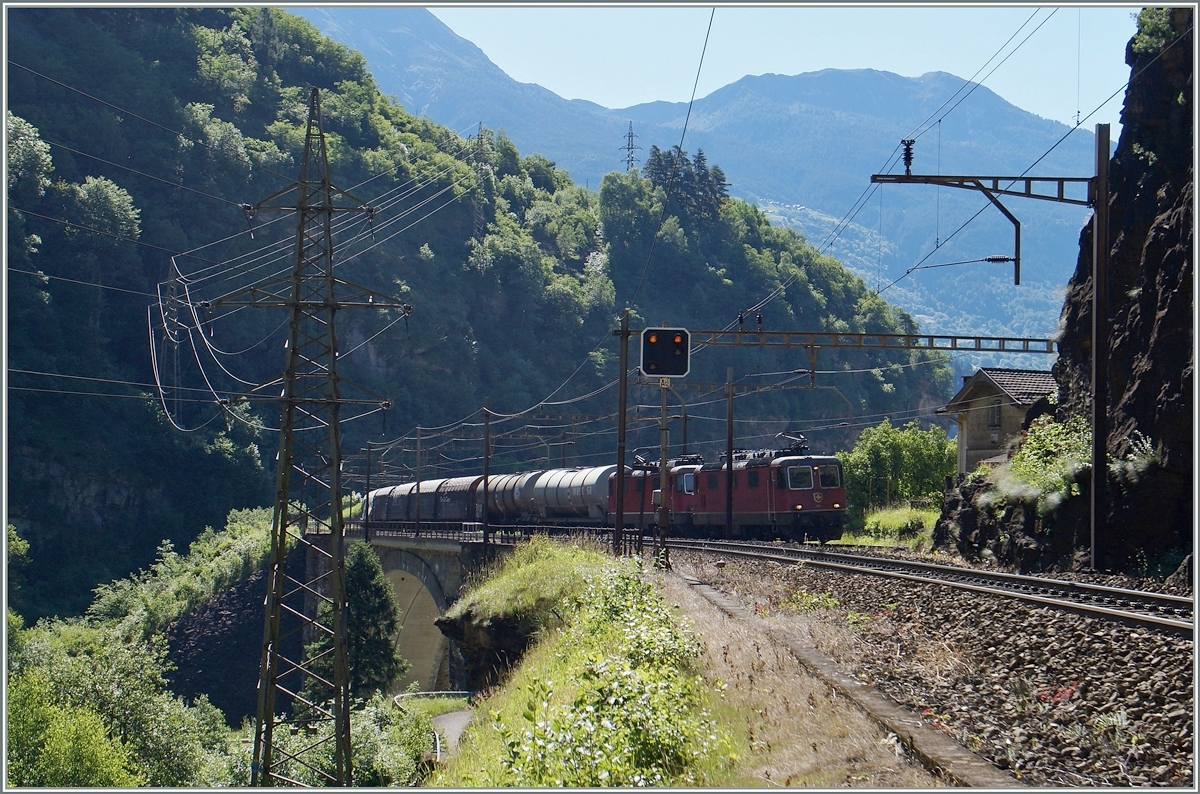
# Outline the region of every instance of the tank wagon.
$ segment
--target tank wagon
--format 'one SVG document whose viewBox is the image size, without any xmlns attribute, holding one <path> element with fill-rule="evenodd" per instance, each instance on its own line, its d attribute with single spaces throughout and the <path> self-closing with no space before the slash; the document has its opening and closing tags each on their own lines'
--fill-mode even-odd
<svg viewBox="0 0 1200 794">
<path fill-rule="evenodd" d="M 671 515 L 670 534 L 685 537 L 747 538 L 826 541 L 840 537 L 847 508 L 842 466 L 836 457 L 804 454 L 802 447 L 785 450 L 735 450 L 732 475 L 733 531 L 729 533 L 726 521 L 726 491 L 729 474 L 726 461 L 707 463 L 699 456 L 683 456 L 668 463 L 667 501 Z M 486 497 L 482 475 L 426 480 L 373 490 L 367 497 L 371 525 L 378 529 L 416 520 L 419 499 L 421 522 L 482 521 L 486 507 L 489 524 L 524 524 L 612 526 L 616 508 L 616 465 L 592 467 L 560 468 L 489 476 Z M 626 466 L 624 518 L 627 527 L 648 529 L 657 523 L 653 492 L 660 489 L 657 465 Z"/>
</svg>

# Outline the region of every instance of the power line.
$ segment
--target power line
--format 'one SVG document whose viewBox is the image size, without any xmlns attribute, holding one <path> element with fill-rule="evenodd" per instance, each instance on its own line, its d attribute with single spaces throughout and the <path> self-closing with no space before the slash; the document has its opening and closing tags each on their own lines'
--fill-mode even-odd
<svg viewBox="0 0 1200 794">
<path fill-rule="evenodd" d="M 986 68 L 1033 19 L 1042 8 L 1037 8 L 991 57 L 949 98 L 942 105 L 923 121 L 906 137 L 911 138 L 920 138 L 932 128 L 924 126 L 935 116 L 967 86 L 971 86 L 970 90 L 944 113 L 938 119 L 939 123 L 952 112 L 976 90 L 989 77 L 1014 54 L 1058 11 L 1057 7 L 1032 31 L 980 80 L 976 82 L 975 77 Z"/>
<path fill-rule="evenodd" d="M 87 381 L 156 389 L 158 384 L 142 383 L 111 379 L 46 372 L 9 368 L 8 372 L 13 373 Z M 176 389 L 188 391 L 195 391 L 208 393 L 209 390 L 191 387 L 175 387 Z"/>
<path fill-rule="evenodd" d="M 144 394 L 123 394 L 75 391 L 28 387 L 19 387 L 9 385 L 8 390 L 19 391 L 56 394 L 64 395 L 95 396 L 149 400 L 153 400 L 152 396 Z M 211 400 L 204 400 L 196 398 L 177 398 L 181 401 L 190 402 L 212 404 Z"/>
<path fill-rule="evenodd" d="M 51 279 L 99 288 L 154 298 L 159 297 L 155 294 L 132 290 L 63 277 L 51 275 L 38 271 L 29 271 L 12 267 L 8 267 L 8 271 L 26 274 L 43 278 Z"/>
<path fill-rule="evenodd" d="M 929 129 L 921 129 L 964 89 L 969 85 L 973 86 L 967 96 L 986 80 L 995 69 L 977 83 L 973 83 L 975 77 L 992 62 L 1036 15 L 1040 9 L 1036 9 L 996 52 L 938 108 L 919 124 L 906 137 L 910 139 L 918 138 Z M 818 248 L 818 253 L 822 254 L 832 246 L 866 204 L 877 185 L 868 184 L 860 195 Z M 770 302 L 794 282 L 795 277 L 790 277 L 786 282 L 749 310 L 758 311 Z M 880 173 L 886 173 L 896 161 L 900 149 L 898 145 L 888 157 Z M 939 123 L 964 100 L 965 96 L 938 119 Z M 1028 40 L 1028 35 L 1005 59 L 1013 54 Z"/>
<path fill-rule="evenodd" d="M 176 255 L 174 251 L 163 247 L 143 242 L 134 238 L 130 238 L 67 221 L 16 207 L 10 204 L 8 208 L 17 212 L 57 223 L 66 226 L 132 243 L 171 254 Z"/>
<path fill-rule="evenodd" d="M 204 142 L 198 141 L 180 131 L 171 128 L 125 109 L 39 72 L 33 69 L 8 59 L 8 63 L 34 75 L 104 105 L 121 113 L 132 117 L 177 136 L 192 143 L 197 144 L 211 151 L 224 154 L 223 150 Z M 259 165 L 260 170 L 290 181 L 290 178 Z"/>
<path fill-rule="evenodd" d="M 43 142 L 81 156 L 89 158 L 114 167 L 123 169 L 140 176 L 172 186 L 172 187 L 194 193 L 218 201 L 241 208 L 239 203 L 167 180 L 138 170 L 91 155 L 61 144 L 42 138 Z"/>
<path fill-rule="evenodd" d="M 666 219 L 667 208 L 677 173 L 678 165 L 673 158 L 673 168 L 666 188 L 664 201 L 657 226 L 651 241 L 646 263 L 637 288 L 628 303 L 633 304 L 636 300 L 645 281 L 658 236 Z M 692 92 L 684 122 L 679 147 L 680 155 L 682 158 L 682 148 L 691 114 L 712 26 L 715 10 L 715 6 L 711 13 L 699 62 Z"/>
<path fill-rule="evenodd" d="M 1192 30 L 1190 26 L 1185 32 L 1166 46 L 1123 84 L 1099 104 L 1085 117 L 1081 119 L 1063 135 L 1018 176 L 1023 176 L 1035 167 L 1081 126 L 1121 92 L 1127 89 L 1130 84 L 1177 43 L 1187 36 Z M 936 247 L 898 278 L 879 291 L 881 293 L 905 278 L 917 269 L 923 269 L 922 264 L 939 249 Z M 991 204 L 984 205 L 961 225 L 942 242 L 946 243 L 983 213 Z M 1006 187 L 1010 187 L 1015 181 Z"/>
</svg>

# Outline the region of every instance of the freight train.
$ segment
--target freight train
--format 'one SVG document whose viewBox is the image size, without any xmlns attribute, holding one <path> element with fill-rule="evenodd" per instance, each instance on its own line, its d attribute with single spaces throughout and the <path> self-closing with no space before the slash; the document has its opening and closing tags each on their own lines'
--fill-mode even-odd
<svg viewBox="0 0 1200 794">
<path fill-rule="evenodd" d="M 683 537 L 746 538 L 826 541 L 840 537 L 847 506 L 842 466 L 836 457 L 805 454 L 801 443 L 784 450 L 734 450 L 732 481 L 733 533 L 727 531 L 726 485 L 729 474 L 723 455 L 720 462 L 706 463 L 699 455 L 685 455 L 668 462 L 667 503 L 670 509 L 670 534 Z M 550 469 L 488 476 L 486 495 L 481 474 L 411 482 L 371 491 L 366 504 L 372 529 L 398 528 L 419 519 L 423 522 L 481 522 L 485 505 L 489 524 L 533 524 L 579 526 L 613 526 L 616 509 L 616 465 Z M 653 493 L 659 489 L 659 469 L 636 458 L 634 467 L 626 467 L 624 517 L 626 527 L 646 529 L 655 526 L 656 514 Z"/>
</svg>

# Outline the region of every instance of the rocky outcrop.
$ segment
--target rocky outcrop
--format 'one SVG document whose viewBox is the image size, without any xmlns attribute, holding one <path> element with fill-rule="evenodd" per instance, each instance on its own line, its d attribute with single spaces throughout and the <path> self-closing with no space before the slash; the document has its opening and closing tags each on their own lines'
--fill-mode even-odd
<svg viewBox="0 0 1200 794">
<path fill-rule="evenodd" d="M 531 618 L 508 615 L 477 615 L 469 608 L 454 616 L 443 616 L 436 619 L 435 624 L 444 635 L 452 641 L 462 655 L 467 690 L 480 691 L 496 684 L 522 657 L 540 627 L 539 622 Z"/>
<path fill-rule="evenodd" d="M 244 718 L 254 718 L 257 712 L 257 692 L 263 644 L 264 608 L 267 585 L 265 570 L 259 570 L 248 578 L 219 594 L 180 618 L 167 629 L 169 660 L 176 668 L 168 675 L 171 691 L 191 702 L 203 693 L 223 712 L 230 727 L 238 727 Z M 281 622 L 282 654 L 291 659 L 304 658 L 300 620 L 285 613 Z M 303 548 L 290 551 L 288 561 L 289 575 L 301 579 L 304 575 L 305 554 Z M 283 712 L 289 705 L 291 700 L 281 695 L 276 700 L 276 711 Z"/>
<path fill-rule="evenodd" d="M 990 481 L 967 476 L 949 482 L 944 493 L 942 514 L 934 527 L 932 541 L 935 548 L 953 550 L 966 559 L 986 561 L 1017 569 L 1022 573 L 1037 573 L 1070 570 L 1085 567 L 1089 562 L 1087 552 L 1080 553 L 1079 549 L 1088 547 L 1087 524 L 1088 501 L 1086 497 L 1067 500 L 1045 515 L 1039 513 L 1036 503 L 1016 500 L 997 499 L 997 487 Z M 1085 488 L 1084 474 L 1078 485 Z"/>
<path fill-rule="evenodd" d="M 1132 40 L 1125 54 L 1132 74 L 1122 115 L 1123 130 L 1111 166 L 1109 299 L 1110 303 L 1108 376 L 1110 388 L 1108 451 L 1118 457 L 1128 452 L 1136 431 L 1151 440 L 1160 464 L 1136 482 L 1110 483 L 1109 533 L 1097 541 L 1102 567 L 1127 568 L 1135 559 L 1152 559 L 1172 549 L 1191 546 L 1192 523 L 1193 411 L 1193 58 L 1192 9 L 1170 10 L 1170 30 L 1161 45 L 1138 53 Z M 1081 234 L 1080 256 L 1063 305 L 1060 357 L 1053 370 L 1060 391 L 1059 413 L 1090 415 L 1092 227 L 1090 221 Z"/>
</svg>

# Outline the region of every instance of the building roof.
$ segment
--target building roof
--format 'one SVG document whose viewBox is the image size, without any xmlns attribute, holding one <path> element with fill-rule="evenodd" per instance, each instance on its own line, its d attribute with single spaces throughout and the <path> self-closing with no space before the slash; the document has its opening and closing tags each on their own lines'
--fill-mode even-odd
<svg viewBox="0 0 1200 794">
<path fill-rule="evenodd" d="M 981 372 L 985 374 L 1002 390 L 1020 404 L 1031 404 L 1041 397 L 1051 394 L 1058 388 L 1051 371 L 1025 370 L 994 368 L 981 368 Z"/>
<path fill-rule="evenodd" d="M 1017 405 L 1032 405 L 1037 399 L 1055 392 L 1057 385 L 1050 371 L 1013 369 L 984 367 L 965 380 L 964 385 L 942 410 L 947 411 L 963 410 L 977 387 L 987 384 L 1010 398 Z"/>
</svg>

